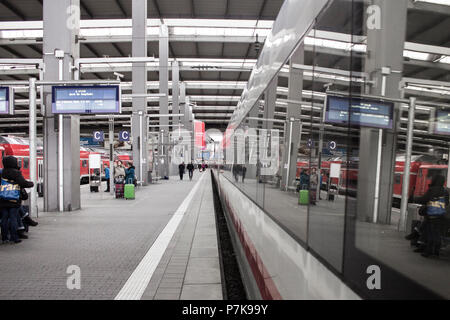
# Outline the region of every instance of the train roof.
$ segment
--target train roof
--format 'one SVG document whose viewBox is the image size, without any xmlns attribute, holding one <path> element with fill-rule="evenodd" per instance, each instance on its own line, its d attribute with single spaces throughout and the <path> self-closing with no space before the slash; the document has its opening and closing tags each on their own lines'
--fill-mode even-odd
<svg viewBox="0 0 450 320">
<path fill-rule="evenodd" d="M 441 164 L 430 164 L 426 165 L 421 165 L 420 168 L 431 169 L 447 169 L 448 167 L 447 165 Z"/>
<path fill-rule="evenodd" d="M 30 139 L 21 137 L 6 135 L 8 136 L 0 136 L 0 143 L 3 144 L 20 145 L 25 146 L 29 146 L 29 140 Z M 39 147 L 43 147 L 43 143 L 42 140 L 38 139 L 36 139 L 36 145 L 39 149 Z"/>
<path fill-rule="evenodd" d="M 411 162 L 422 162 L 437 163 L 440 159 L 434 156 L 428 155 L 412 155 L 411 158 Z M 406 157 L 405 155 L 399 155 L 396 157 L 396 161 L 402 161 L 404 162 Z"/>
</svg>

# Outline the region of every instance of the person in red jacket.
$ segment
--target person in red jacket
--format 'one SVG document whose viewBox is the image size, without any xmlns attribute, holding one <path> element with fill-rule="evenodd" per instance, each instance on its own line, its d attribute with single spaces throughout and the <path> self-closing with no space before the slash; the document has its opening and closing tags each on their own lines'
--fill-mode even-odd
<svg viewBox="0 0 450 320">
<path fill-rule="evenodd" d="M 17 230 L 18 226 L 17 222 L 22 199 L 20 197 L 18 201 L 0 199 L 1 225 L 1 230 L 2 242 L 4 243 L 8 241 L 8 230 L 10 237 L 10 241 L 14 243 L 18 243 L 22 241 L 18 237 Z M 19 185 L 20 188 L 30 188 L 34 186 L 33 182 L 26 180 L 23 176 L 18 165 L 17 157 L 9 156 L 3 158 L 3 168 L 1 178 Z"/>
</svg>

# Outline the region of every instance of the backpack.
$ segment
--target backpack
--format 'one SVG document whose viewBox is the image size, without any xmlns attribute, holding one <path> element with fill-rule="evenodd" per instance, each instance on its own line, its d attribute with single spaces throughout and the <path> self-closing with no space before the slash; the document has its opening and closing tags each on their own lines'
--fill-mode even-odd
<svg viewBox="0 0 450 320">
<path fill-rule="evenodd" d="M 13 202 L 18 202 L 20 199 L 21 192 L 20 190 L 20 186 L 14 182 L 3 178 L 1 178 L 0 191 L 0 199 Z"/>
</svg>

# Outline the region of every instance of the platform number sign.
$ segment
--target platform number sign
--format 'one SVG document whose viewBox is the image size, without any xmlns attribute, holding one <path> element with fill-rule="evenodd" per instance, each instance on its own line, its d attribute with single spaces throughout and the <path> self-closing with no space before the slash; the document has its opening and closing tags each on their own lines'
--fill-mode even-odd
<svg viewBox="0 0 450 320">
<path fill-rule="evenodd" d="M 337 143 L 335 141 L 331 141 L 328 143 L 328 147 L 330 151 L 332 151 L 336 150 L 337 146 Z"/>
<path fill-rule="evenodd" d="M 127 131 L 120 131 L 119 134 L 119 141 L 129 141 L 130 137 L 129 132 Z"/>
<path fill-rule="evenodd" d="M 93 136 L 93 141 L 98 142 L 103 142 L 104 140 L 104 132 L 102 131 L 94 131 Z"/>
<path fill-rule="evenodd" d="M 314 146 L 314 141 L 312 139 L 308 139 L 307 144 L 308 148 L 313 148 Z"/>
</svg>

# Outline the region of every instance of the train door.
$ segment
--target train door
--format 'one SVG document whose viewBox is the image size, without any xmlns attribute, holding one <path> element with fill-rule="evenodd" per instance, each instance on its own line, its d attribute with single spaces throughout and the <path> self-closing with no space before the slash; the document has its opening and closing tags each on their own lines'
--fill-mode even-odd
<svg viewBox="0 0 450 320">
<path fill-rule="evenodd" d="M 38 159 L 37 162 L 37 177 L 38 183 L 43 183 L 43 172 L 44 174 L 43 167 L 43 159 Z"/>
<path fill-rule="evenodd" d="M 38 159 L 37 162 L 37 191 L 39 196 L 42 197 L 43 195 L 43 184 L 44 178 L 43 176 L 44 172 L 44 168 L 43 159 Z"/>
</svg>

